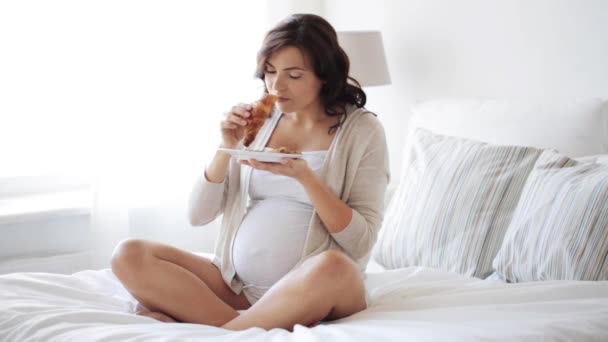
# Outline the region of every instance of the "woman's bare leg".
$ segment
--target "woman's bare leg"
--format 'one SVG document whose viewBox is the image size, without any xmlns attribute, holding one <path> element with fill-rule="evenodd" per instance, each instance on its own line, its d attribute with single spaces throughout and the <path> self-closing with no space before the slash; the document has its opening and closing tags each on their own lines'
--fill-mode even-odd
<svg viewBox="0 0 608 342">
<path fill-rule="evenodd" d="M 341 252 L 333 251 L 326 251 L 306 261 L 299 267 L 289 273 L 278 282 L 259 300 L 250 309 L 223 325 L 224 329 L 241 330 L 253 327 L 261 327 L 266 329 L 281 328 L 292 330 L 295 324 L 310 325 L 322 320 L 332 320 L 348 316 L 366 308 L 364 283 L 362 275 L 356 264 Z"/>
<path fill-rule="evenodd" d="M 162 322 L 167 323 L 173 323 L 178 322 L 177 319 L 176 319 L 161 311 L 152 311 L 139 303 L 138 304 L 135 313 L 137 315 L 149 317 Z"/>
<path fill-rule="evenodd" d="M 131 294 L 144 306 L 152 312 L 159 312 L 170 317 L 183 322 L 220 326 L 238 316 L 237 310 L 247 309 L 249 304 L 244 294 L 236 295 L 224 282 L 218 269 L 207 259 L 194 254 L 183 251 L 174 247 L 154 242 L 134 239 L 130 239 L 122 242 L 117 246 L 112 257 L 112 270 Z"/>
<path fill-rule="evenodd" d="M 162 312 L 158 311 L 151 311 L 147 308 L 143 306 L 139 303 L 136 310 L 135 314 L 152 318 L 162 322 L 169 323 L 177 322 L 176 319 Z"/>
</svg>

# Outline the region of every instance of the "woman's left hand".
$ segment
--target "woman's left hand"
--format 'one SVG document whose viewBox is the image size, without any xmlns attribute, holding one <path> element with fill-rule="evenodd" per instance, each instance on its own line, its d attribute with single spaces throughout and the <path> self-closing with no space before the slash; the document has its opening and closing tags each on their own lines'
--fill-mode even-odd
<svg viewBox="0 0 608 342">
<path fill-rule="evenodd" d="M 305 178 L 313 173 L 307 162 L 302 159 L 283 158 L 279 163 L 261 162 L 254 159 L 244 160 L 239 161 L 241 164 L 250 166 L 256 169 L 267 171 L 279 175 L 291 177 L 301 182 Z"/>
</svg>

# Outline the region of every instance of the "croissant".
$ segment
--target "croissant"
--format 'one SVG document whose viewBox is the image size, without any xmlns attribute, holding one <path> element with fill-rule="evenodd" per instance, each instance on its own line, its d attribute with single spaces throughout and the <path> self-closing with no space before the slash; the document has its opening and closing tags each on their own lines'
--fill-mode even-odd
<svg viewBox="0 0 608 342">
<path fill-rule="evenodd" d="M 292 150 L 286 147 L 281 147 L 273 151 L 275 152 L 287 154 L 300 154 L 301 152 L 297 150 Z"/>
<path fill-rule="evenodd" d="M 277 96 L 270 94 L 265 94 L 262 99 L 258 101 L 256 105 L 251 111 L 251 115 L 245 119 L 247 123 L 244 127 L 244 134 L 243 143 L 245 147 L 249 146 L 256 136 L 264 123 L 269 116 L 278 98 Z"/>
</svg>

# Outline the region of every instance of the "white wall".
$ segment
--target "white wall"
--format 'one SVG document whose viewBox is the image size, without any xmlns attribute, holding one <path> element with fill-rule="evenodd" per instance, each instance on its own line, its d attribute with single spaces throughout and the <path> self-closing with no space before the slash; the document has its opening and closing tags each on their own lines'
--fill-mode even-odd
<svg viewBox="0 0 608 342">
<path fill-rule="evenodd" d="M 352 0 L 325 0 L 324 5 L 324 15 L 339 30 L 355 30 L 374 29 L 382 31 L 393 85 L 368 89 L 369 100 L 368 107 L 377 111 L 385 123 L 390 147 L 392 169 L 395 176 L 400 168 L 401 157 L 399 147 L 404 138 L 406 123 L 409 117 L 407 106 L 416 100 L 450 96 L 497 97 L 537 97 L 608 96 L 608 1 L 598 0 L 573 1 L 569 0 L 492 0 L 382 0 L 378 1 Z"/>
<path fill-rule="evenodd" d="M 291 14 L 300 13 L 315 13 L 313 14 L 323 15 L 325 4 L 323 0 L 308 0 L 304 1 L 292 0 L 266 0 L 267 8 L 267 21 L 270 29 L 272 27 L 287 16 Z"/>
</svg>

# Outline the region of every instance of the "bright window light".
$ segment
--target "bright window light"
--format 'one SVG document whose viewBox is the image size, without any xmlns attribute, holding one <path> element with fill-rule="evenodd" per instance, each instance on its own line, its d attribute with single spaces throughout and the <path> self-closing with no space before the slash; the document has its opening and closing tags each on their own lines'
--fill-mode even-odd
<svg viewBox="0 0 608 342">
<path fill-rule="evenodd" d="M 114 174 L 120 179 L 161 180 L 168 185 L 183 174 L 200 171 L 219 143 L 219 122 L 223 113 L 236 103 L 256 100 L 263 90 L 262 82 L 253 78 L 256 54 L 266 29 L 265 1 L 80 1 L 2 1 L 0 5 L 0 177 L 31 176 L 60 173 L 103 175 Z"/>
</svg>

